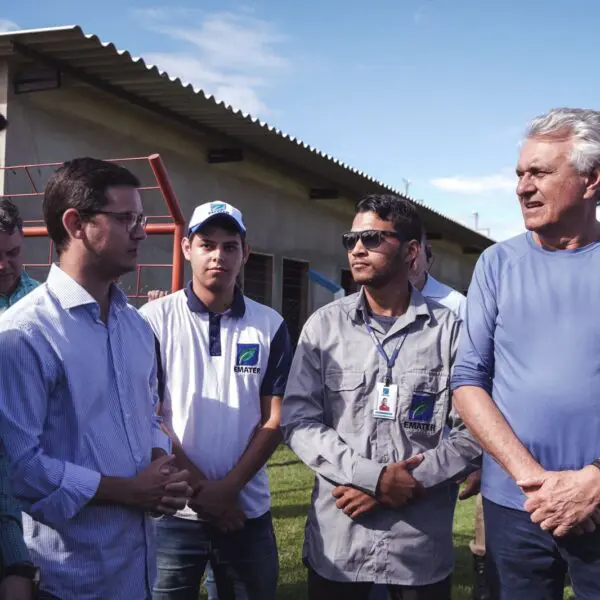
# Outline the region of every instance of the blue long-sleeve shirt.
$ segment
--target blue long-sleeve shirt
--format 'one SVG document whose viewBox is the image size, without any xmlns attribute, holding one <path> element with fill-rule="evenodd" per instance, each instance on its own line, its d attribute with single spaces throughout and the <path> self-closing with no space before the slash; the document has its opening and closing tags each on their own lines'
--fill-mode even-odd
<svg viewBox="0 0 600 600">
<path fill-rule="evenodd" d="M 488 248 L 479 259 L 467 297 L 467 310 L 451 385 L 453 389 L 465 385 L 481 387 L 490 393 L 495 403 L 520 440 L 539 463 L 548 470 L 580 469 L 600 456 L 600 318 L 598 310 L 600 295 L 600 242 L 576 250 L 548 251 L 539 247 L 528 233 Z M 510 508 L 523 509 L 524 496 L 512 478 L 487 454 L 483 464 L 482 494 L 491 501 Z"/>
<path fill-rule="evenodd" d="M 115 505 L 89 504 L 96 492 L 102 475 L 132 477 L 149 465 L 153 446 L 169 450 L 168 438 L 162 433 L 154 410 L 157 402 L 155 342 L 150 328 L 117 287 L 113 287 L 107 325 L 101 321 L 98 304 L 80 285 L 54 265 L 46 282 L 0 316 L 0 435 L 12 464 L 13 491 L 24 507 L 24 536 L 33 561 L 43 572 L 42 589 L 64 600 L 147 600 L 155 575 L 154 533 L 152 520 L 141 511 Z"/>
</svg>

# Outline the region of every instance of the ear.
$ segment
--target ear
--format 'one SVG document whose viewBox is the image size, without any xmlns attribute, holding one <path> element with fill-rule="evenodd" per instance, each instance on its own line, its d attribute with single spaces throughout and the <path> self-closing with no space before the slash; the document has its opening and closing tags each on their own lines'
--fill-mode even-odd
<svg viewBox="0 0 600 600">
<path fill-rule="evenodd" d="M 584 194 L 584 198 L 587 199 L 597 198 L 600 190 L 600 168 L 595 168 L 592 172 L 586 179 L 586 189 Z"/>
<path fill-rule="evenodd" d="M 84 222 L 76 209 L 70 208 L 64 212 L 62 219 L 62 223 L 69 236 L 69 238 L 81 240 L 85 237 Z"/>
<path fill-rule="evenodd" d="M 250 245 L 246 242 L 244 242 L 243 249 L 243 260 L 242 265 L 245 266 L 249 258 L 250 252 L 251 254 L 251 249 Z"/>
<path fill-rule="evenodd" d="M 185 258 L 188 262 L 191 261 L 191 246 L 192 242 L 190 238 L 186 237 L 185 236 L 182 240 L 181 245 L 183 254 Z"/>
<path fill-rule="evenodd" d="M 421 249 L 421 244 L 416 240 L 411 240 L 406 242 L 404 246 L 404 261 L 410 269 L 415 265 Z"/>
</svg>

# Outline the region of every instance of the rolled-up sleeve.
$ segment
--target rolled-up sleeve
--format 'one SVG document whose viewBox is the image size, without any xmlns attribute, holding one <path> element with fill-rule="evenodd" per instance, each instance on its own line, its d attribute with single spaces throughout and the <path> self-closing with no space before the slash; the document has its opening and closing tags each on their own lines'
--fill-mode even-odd
<svg viewBox="0 0 600 600">
<path fill-rule="evenodd" d="M 457 357 L 451 381 L 451 389 L 454 390 L 462 386 L 474 386 L 482 388 L 490 394 L 494 372 L 494 337 L 497 315 L 495 272 L 493 257 L 487 250 L 479 259 L 476 265 L 472 282 L 469 288 L 465 321 L 462 330 Z"/>
<path fill-rule="evenodd" d="M 339 485 L 349 485 L 374 495 L 384 465 L 360 456 L 345 443 L 335 430 L 324 424 L 324 392 L 321 355 L 319 343 L 319 321 L 317 313 L 311 317 L 304 327 L 293 359 L 282 408 L 282 429 L 286 443 L 306 465 L 323 477 Z"/>
<path fill-rule="evenodd" d="M 59 378 L 59 374 L 52 371 L 57 368 L 58 361 L 49 358 L 50 349 L 44 346 L 44 342 L 36 343 L 28 332 L 9 329 L 0 332 L 0 387 L 4 399 L 0 406 L 0 436 L 11 464 L 11 480 L 13 492 L 33 518 L 52 527 L 56 527 L 74 517 L 95 495 L 101 476 L 99 472 L 72 463 L 59 460 L 46 455 L 40 443 L 46 418 L 50 393 Z"/>
<path fill-rule="evenodd" d="M 482 451 L 479 445 L 472 436 L 450 401 L 449 413 L 446 421 L 445 434 L 436 448 L 423 452 L 423 462 L 413 470 L 413 475 L 426 489 L 457 481 L 480 467 Z M 462 323 L 458 321 L 454 324 L 450 339 L 450 370 L 455 361 Z"/>
</svg>

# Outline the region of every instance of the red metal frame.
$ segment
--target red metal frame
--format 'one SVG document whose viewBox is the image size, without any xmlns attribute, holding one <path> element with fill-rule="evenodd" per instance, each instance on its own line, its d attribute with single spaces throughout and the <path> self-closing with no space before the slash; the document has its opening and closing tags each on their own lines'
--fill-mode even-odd
<svg viewBox="0 0 600 600">
<path fill-rule="evenodd" d="M 166 169 L 159 154 L 153 154 L 146 157 L 135 157 L 108 159 L 106 161 L 118 163 L 136 161 L 147 161 L 153 174 L 156 185 L 141 186 L 138 191 L 156 190 L 160 191 L 168 209 L 169 215 L 148 215 L 148 220 L 166 220 L 170 222 L 147 222 L 146 229 L 147 235 L 173 235 L 173 258 L 171 264 L 138 264 L 136 276 L 136 292 L 128 297 L 138 299 L 148 298 L 140 293 L 141 279 L 141 271 L 145 268 L 172 268 L 171 291 L 177 291 L 183 287 L 183 258 L 181 244 L 184 234 L 185 221 L 180 206 L 170 182 Z M 0 194 L 0 198 L 6 198 L 13 199 L 20 198 L 43 197 L 43 192 L 39 191 L 29 169 L 59 167 L 64 163 L 58 162 L 0 167 L 1 171 L 11 171 L 15 173 L 20 170 L 25 172 L 33 191 L 28 193 L 6 194 Z M 42 220 L 29 220 L 24 222 L 23 230 L 26 237 L 47 237 L 48 232 Z M 52 264 L 53 244 L 50 240 L 48 264 L 25 264 L 30 267 L 48 267 Z"/>
</svg>

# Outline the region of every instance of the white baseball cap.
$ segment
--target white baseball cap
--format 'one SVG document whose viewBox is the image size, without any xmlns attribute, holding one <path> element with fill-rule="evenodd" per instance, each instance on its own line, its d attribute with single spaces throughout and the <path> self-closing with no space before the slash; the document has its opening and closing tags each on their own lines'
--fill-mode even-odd
<svg viewBox="0 0 600 600">
<path fill-rule="evenodd" d="M 229 218 L 240 232 L 245 233 L 246 229 L 241 212 L 230 204 L 220 201 L 214 201 L 197 206 L 194 211 L 190 220 L 188 230 L 188 235 L 195 233 L 201 227 L 213 219 L 219 217 L 225 217 Z"/>
</svg>

